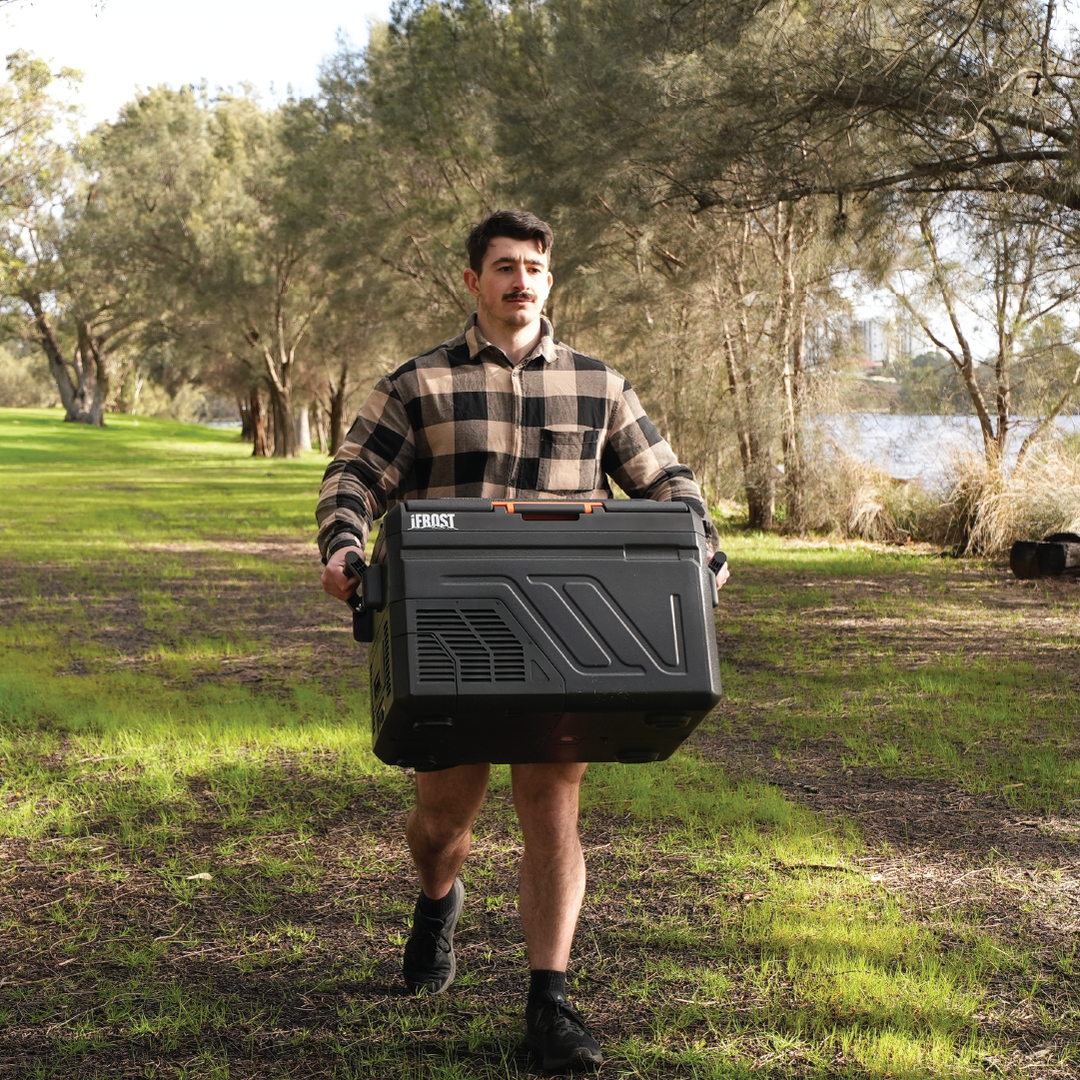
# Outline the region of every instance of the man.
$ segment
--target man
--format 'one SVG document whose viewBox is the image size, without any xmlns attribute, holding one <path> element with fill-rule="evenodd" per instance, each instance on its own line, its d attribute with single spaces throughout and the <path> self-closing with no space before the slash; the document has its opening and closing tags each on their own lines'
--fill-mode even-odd
<svg viewBox="0 0 1080 1080">
<path fill-rule="evenodd" d="M 629 383 L 610 368 L 557 342 L 542 312 L 552 284 L 549 262 L 553 239 L 549 225 L 528 213 L 503 209 L 488 216 L 469 232 L 464 283 L 478 305 L 463 334 L 402 365 L 377 383 L 324 478 L 317 512 L 325 591 L 344 601 L 357 586 L 343 565 L 350 550 L 362 554 L 372 524 L 397 501 L 438 497 L 610 499 L 609 475 L 632 497 L 686 501 L 706 522 L 712 547 L 716 535 L 692 472 L 680 463 L 645 415 Z M 531 973 L 526 1009 L 527 1045 L 547 1070 L 601 1065 L 601 1048 L 566 999 L 566 971 L 585 886 L 585 868 L 578 832 L 579 792 L 586 766 L 572 762 L 511 765 L 514 804 L 523 835 L 519 906 Z M 472 764 L 416 774 L 416 802 L 405 831 L 421 888 L 403 964 L 404 981 L 413 992 L 440 993 L 449 987 L 457 971 L 452 939 L 465 900 L 458 874 L 470 849 L 473 823 L 487 793 L 490 765 Z M 725 564 L 716 575 L 721 586 L 729 573 Z"/>
</svg>

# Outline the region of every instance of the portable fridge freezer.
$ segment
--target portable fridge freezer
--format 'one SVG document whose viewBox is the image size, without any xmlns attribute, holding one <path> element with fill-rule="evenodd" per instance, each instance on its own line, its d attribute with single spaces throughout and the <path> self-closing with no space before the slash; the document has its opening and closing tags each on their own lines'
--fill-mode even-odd
<svg viewBox="0 0 1080 1080">
<path fill-rule="evenodd" d="M 574 503 L 437 499 L 400 502 L 385 517 L 371 566 L 363 570 L 362 599 L 354 608 L 354 636 L 369 643 L 373 750 L 386 763 L 428 770 L 472 762 L 651 761 L 668 758 L 720 700 L 720 683 L 713 612 L 717 599 L 715 577 L 708 568 L 703 521 L 684 503 L 620 500 Z"/>
</svg>

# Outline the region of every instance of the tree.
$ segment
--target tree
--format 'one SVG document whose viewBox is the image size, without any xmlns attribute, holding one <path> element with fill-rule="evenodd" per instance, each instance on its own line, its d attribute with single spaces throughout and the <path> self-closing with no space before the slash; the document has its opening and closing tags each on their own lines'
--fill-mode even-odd
<svg viewBox="0 0 1080 1080">
<path fill-rule="evenodd" d="M 1077 336 L 1058 315 L 1074 302 L 1080 288 L 1080 256 L 1062 223 L 1042 207 L 1033 207 L 1020 197 L 991 194 L 940 196 L 912 210 L 919 240 L 889 285 L 902 306 L 917 319 L 928 339 L 947 357 L 980 427 L 987 464 L 999 470 L 1016 418 L 1016 388 L 1039 376 L 1037 368 L 1058 353 L 1070 352 Z M 1029 391 L 1027 403 L 1043 414 L 1042 431 L 1075 394 L 1068 386 L 1050 409 Z M 946 329 L 934 320 L 935 309 L 943 313 Z M 951 259 L 945 245 L 954 249 Z"/>
<path fill-rule="evenodd" d="M 66 68 L 55 76 L 44 62 L 20 51 L 7 58 L 8 81 L 0 87 L 0 292 L 7 331 L 37 344 L 44 352 L 64 406 L 66 420 L 101 425 L 110 388 L 110 351 L 121 345 L 131 328 L 128 320 L 117 312 L 117 293 L 109 281 L 95 274 L 69 227 L 70 216 L 87 196 L 86 182 L 67 148 L 57 141 L 57 131 L 74 110 L 58 103 L 49 93 L 53 81 L 77 82 L 78 74 Z"/>
<path fill-rule="evenodd" d="M 293 399 L 302 348 L 327 306 L 330 278 L 306 214 L 305 192 L 287 185 L 288 157 L 280 113 L 265 111 L 250 97 L 223 97 L 213 101 L 189 88 L 179 92 L 157 87 L 124 109 L 118 122 L 98 128 L 88 156 L 96 176 L 93 199 L 85 215 L 106 239 L 98 248 L 98 258 L 139 291 L 165 334 L 205 357 L 203 374 L 234 394 L 261 383 L 270 396 L 274 455 L 289 457 L 298 453 Z"/>
<path fill-rule="evenodd" d="M 473 308 L 461 283 L 464 236 L 470 225 L 494 207 L 505 175 L 497 152 L 490 97 L 474 75 L 488 59 L 486 38 L 474 34 L 441 5 L 398 5 L 390 26 L 374 31 L 364 52 L 342 49 L 323 70 L 320 99 L 312 108 L 326 137 L 327 213 L 337 225 L 330 253 L 335 269 L 362 263 L 366 286 L 377 289 L 387 321 L 399 318 L 397 338 L 405 351 L 418 351 L 436 337 L 455 332 Z"/>
<path fill-rule="evenodd" d="M 810 5 L 777 0 L 754 5 L 618 0 L 602 3 L 551 0 L 540 9 L 530 9 L 533 47 L 529 79 L 546 65 L 549 85 L 568 127 L 578 129 L 576 160 L 589 156 L 600 171 L 621 170 L 627 187 L 656 201 L 682 202 L 699 212 L 712 207 L 750 208 L 826 194 L 838 200 L 838 213 L 850 212 L 852 198 L 888 188 L 910 194 L 949 190 L 1011 191 L 1072 207 L 1080 206 L 1071 161 L 1077 126 L 1072 93 L 1080 68 L 1056 42 L 1057 5 L 1023 0 L 926 4 L 920 0 L 832 0 Z M 532 102 L 521 96 L 506 103 L 525 127 Z"/>
</svg>

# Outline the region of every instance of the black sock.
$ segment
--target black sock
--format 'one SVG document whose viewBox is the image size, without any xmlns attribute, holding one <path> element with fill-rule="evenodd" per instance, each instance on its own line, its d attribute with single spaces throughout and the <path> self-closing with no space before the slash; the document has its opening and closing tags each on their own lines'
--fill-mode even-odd
<svg viewBox="0 0 1080 1080">
<path fill-rule="evenodd" d="M 454 907 L 452 887 L 445 897 L 438 899 L 433 899 L 427 896 L 421 889 L 418 901 L 418 907 L 422 914 L 429 918 L 436 919 L 446 919 L 452 912 Z"/>
<path fill-rule="evenodd" d="M 532 1004 L 541 1002 L 566 1001 L 566 972 L 540 969 L 533 969 L 530 973 L 530 984 L 528 996 L 528 1002 Z"/>
</svg>

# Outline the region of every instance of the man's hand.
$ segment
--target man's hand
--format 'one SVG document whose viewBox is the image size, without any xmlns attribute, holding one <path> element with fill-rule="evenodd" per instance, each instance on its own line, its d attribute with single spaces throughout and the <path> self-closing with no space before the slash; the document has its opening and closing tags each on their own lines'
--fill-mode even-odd
<svg viewBox="0 0 1080 1080">
<path fill-rule="evenodd" d="M 359 584 L 358 579 L 347 573 L 345 569 L 345 557 L 350 552 L 355 552 L 363 559 L 363 550 L 356 547 L 346 547 L 337 550 L 331 555 L 322 573 L 321 580 L 322 586 L 325 592 L 338 599 L 347 602 L 349 598 L 356 590 Z"/>
<path fill-rule="evenodd" d="M 729 565 L 726 561 L 724 563 L 716 574 L 717 586 L 718 589 L 722 588 L 725 583 L 730 577 Z"/>
<path fill-rule="evenodd" d="M 726 554 L 722 552 L 716 552 L 710 559 L 708 565 L 715 575 L 718 589 L 722 588 L 724 584 L 728 579 L 730 575 Z"/>
</svg>

